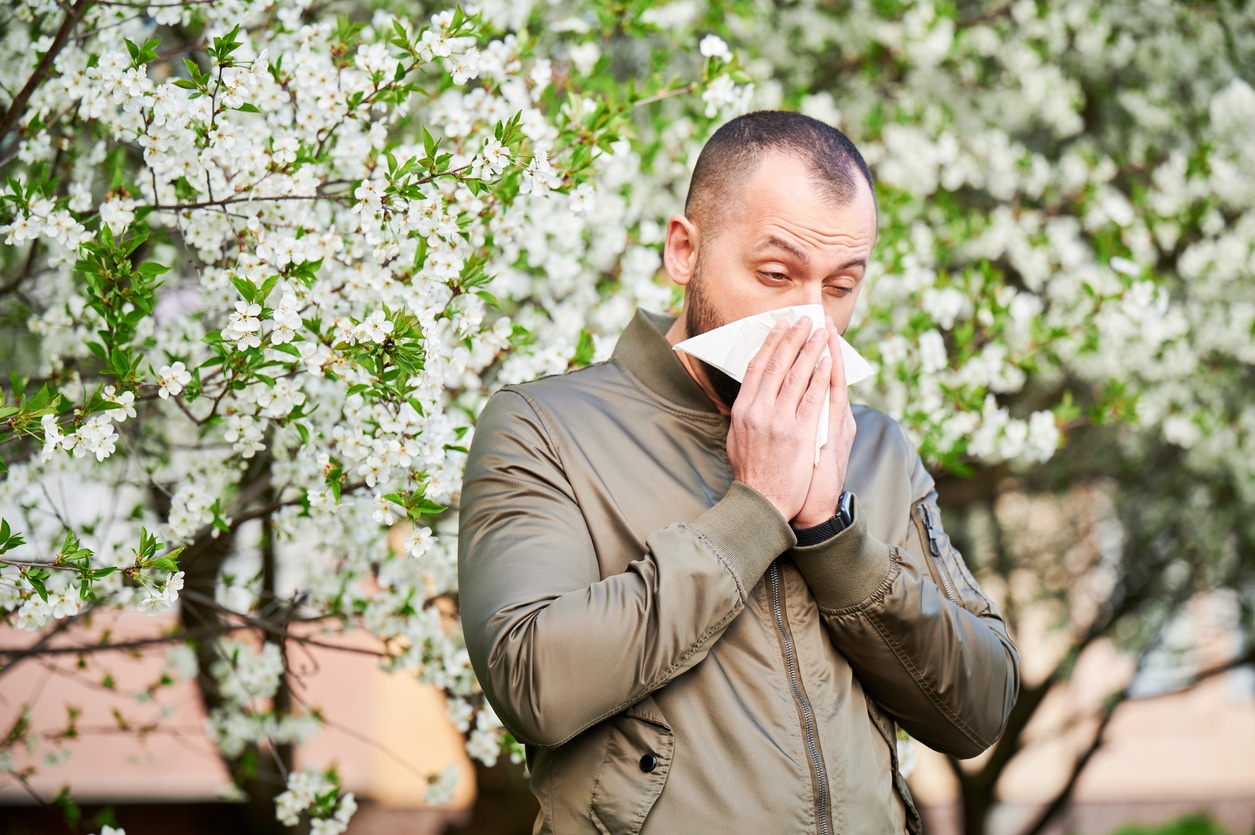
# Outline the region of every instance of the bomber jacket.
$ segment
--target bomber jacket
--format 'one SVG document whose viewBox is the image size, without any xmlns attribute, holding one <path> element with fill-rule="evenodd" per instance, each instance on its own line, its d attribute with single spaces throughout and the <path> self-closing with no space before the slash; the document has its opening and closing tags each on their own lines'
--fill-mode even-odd
<svg viewBox="0 0 1255 835">
<path fill-rule="evenodd" d="M 822 544 L 799 548 L 789 523 L 756 490 L 734 480 L 725 447 L 729 423 L 683 367 L 663 335 L 671 320 L 639 312 L 607 362 L 498 391 L 478 418 L 461 498 L 459 568 L 461 616 L 470 658 L 490 704 L 526 750 L 532 788 L 540 802 L 537 833 L 818 833 L 901 833 L 922 828 L 897 767 L 896 725 L 936 750 L 967 758 L 987 748 L 999 734 L 1018 690 L 1018 655 L 998 612 L 977 585 L 941 527 L 933 481 L 896 423 L 880 412 L 855 406 L 857 430 L 845 487 L 854 494 L 854 524 Z"/>
</svg>

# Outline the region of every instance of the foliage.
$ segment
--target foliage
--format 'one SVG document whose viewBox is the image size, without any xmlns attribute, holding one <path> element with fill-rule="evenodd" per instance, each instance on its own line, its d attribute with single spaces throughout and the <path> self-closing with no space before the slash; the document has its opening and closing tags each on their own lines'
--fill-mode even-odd
<svg viewBox="0 0 1255 835">
<path fill-rule="evenodd" d="M 1118 830 L 1112 835 L 1227 835 L 1227 831 L 1208 817 L 1200 815 L 1190 815 L 1161 826 L 1129 825 Z"/>
<path fill-rule="evenodd" d="M 684 122 L 693 136 L 742 98 L 731 53 L 671 66 L 657 57 L 608 73 L 615 39 L 662 45 L 657 29 L 636 10 L 546 8 L 547 22 L 518 5 L 429 11 L 240 0 L 154 4 L 82 2 L 68 9 L 52 2 L 6 6 L 0 88 L 9 92 L 0 140 L 1 307 L 10 376 L 0 408 L 1 611 L 12 626 L 43 633 L 115 608 L 178 612 L 167 684 L 186 677 L 200 682 L 213 737 L 243 789 L 262 792 L 259 753 L 275 754 L 282 776 L 293 745 L 318 729 L 320 715 L 294 699 L 286 658 L 293 625 L 373 633 L 383 665 L 444 688 L 471 753 L 487 764 L 518 749 L 481 701 L 458 633 L 448 630 L 439 602 L 455 592 L 454 547 L 440 515 L 456 497 L 471 420 L 495 379 L 528 376 L 592 359 L 593 338 L 569 320 L 549 322 L 564 297 L 597 298 L 596 275 L 632 277 L 642 285 L 616 306 L 667 303 L 671 295 L 652 281 L 659 257 L 642 237 L 643 171 L 681 172 L 685 146 L 657 141 L 655 124 Z M 306 814 L 320 833 L 342 830 L 355 803 L 331 774 L 297 771 L 273 794 L 278 820 L 293 826 Z M 41 743 L 27 723 L 9 735 L 0 764 L 25 781 L 12 752 Z M 399 553 L 389 550 L 388 533 L 397 524 L 411 531 Z M 430 800 L 448 797 L 449 775 L 430 779 Z M 721 95 L 696 94 L 702 82 L 720 82 Z"/>
</svg>

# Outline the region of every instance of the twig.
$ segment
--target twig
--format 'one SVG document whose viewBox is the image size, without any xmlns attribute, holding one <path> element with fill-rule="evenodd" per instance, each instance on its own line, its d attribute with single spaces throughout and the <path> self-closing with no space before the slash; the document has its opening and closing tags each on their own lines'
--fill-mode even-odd
<svg viewBox="0 0 1255 835">
<path fill-rule="evenodd" d="M 91 4 L 91 0 L 77 0 L 68 12 L 51 45 L 22 89 L 14 98 L 10 106 L 0 121 L 0 142 L 13 130 L 23 113 L 33 93 L 44 80 L 52 68 L 56 58 L 69 39 L 71 33 Z"/>
<path fill-rule="evenodd" d="M 693 82 L 683 87 L 672 90 L 666 90 L 644 98 L 633 103 L 633 108 L 637 108 L 670 98 L 685 95 L 696 91 L 698 86 L 697 82 Z"/>
</svg>

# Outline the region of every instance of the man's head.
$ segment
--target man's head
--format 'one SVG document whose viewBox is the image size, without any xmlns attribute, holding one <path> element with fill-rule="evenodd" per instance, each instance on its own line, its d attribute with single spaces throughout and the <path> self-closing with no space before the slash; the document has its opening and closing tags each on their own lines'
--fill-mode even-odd
<svg viewBox="0 0 1255 835">
<path fill-rule="evenodd" d="M 671 278 L 685 288 L 684 313 L 667 336 L 673 343 L 764 310 L 820 302 L 842 333 L 848 325 L 876 236 L 876 207 L 871 175 L 860 153 L 842 132 L 797 113 L 764 111 L 741 116 L 720 128 L 703 149 L 693 173 L 684 215 L 675 215 L 668 224 L 664 263 Z M 713 398 L 729 408 L 739 385 L 702 363 L 689 369 Z"/>
<path fill-rule="evenodd" d="M 858 193 L 861 179 L 874 198 L 873 180 L 869 167 L 852 141 L 838 129 L 805 115 L 787 111 L 757 111 L 738 117 L 721 126 L 705 145 L 694 168 L 685 205 L 685 216 L 701 227 L 709 239 L 721 232 L 730 212 L 736 211 L 747 179 L 768 154 L 777 153 L 795 156 L 804 162 L 813 175 L 815 185 L 838 206 L 850 203 Z"/>
</svg>

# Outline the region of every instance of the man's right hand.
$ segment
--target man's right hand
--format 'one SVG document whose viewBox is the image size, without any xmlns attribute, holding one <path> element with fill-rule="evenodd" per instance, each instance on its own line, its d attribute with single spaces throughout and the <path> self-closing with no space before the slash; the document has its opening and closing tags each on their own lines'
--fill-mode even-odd
<svg viewBox="0 0 1255 835">
<path fill-rule="evenodd" d="M 727 448 L 735 480 L 741 481 L 767 498 L 786 520 L 793 520 L 805 502 L 814 472 L 814 455 L 819 412 L 828 392 L 831 358 L 821 356 L 829 335 L 823 326 L 811 334 L 812 322 L 803 316 L 792 328 L 782 321 L 776 324 L 747 368 L 738 397 L 733 405 Z"/>
</svg>

